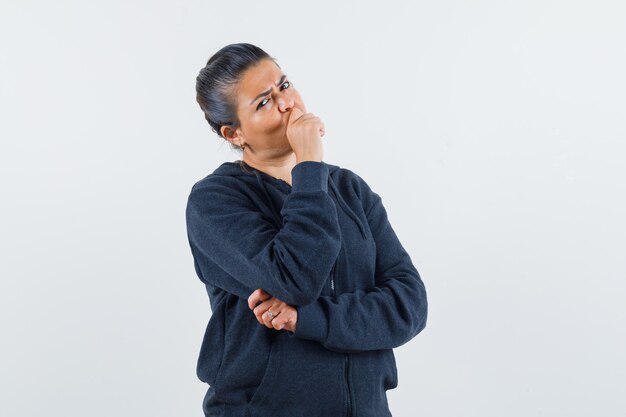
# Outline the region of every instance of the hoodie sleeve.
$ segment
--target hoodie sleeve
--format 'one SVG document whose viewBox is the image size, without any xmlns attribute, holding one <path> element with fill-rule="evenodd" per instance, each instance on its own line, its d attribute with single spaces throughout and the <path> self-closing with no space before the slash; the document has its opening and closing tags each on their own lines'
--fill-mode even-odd
<svg viewBox="0 0 626 417">
<path fill-rule="evenodd" d="M 354 174 L 358 179 L 361 187 L 365 213 L 376 244 L 375 288 L 367 291 L 360 290 L 350 293 L 337 294 L 334 299 L 325 295 L 320 297 L 312 304 L 296 307 L 298 314 L 295 332 L 288 331 L 290 336 L 317 341 L 330 350 L 349 352 L 395 348 L 407 342 L 424 329 L 427 321 L 427 298 L 425 286 L 409 255 L 403 247 L 389 221 L 386 210 L 379 195 L 374 192 L 358 175 Z M 355 277 L 345 277 L 343 279 L 359 279 Z"/>
<path fill-rule="evenodd" d="M 328 167 L 321 162 L 313 161 L 302 161 L 292 168 L 292 188 L 281 210 L 282 224 L 279 230 L 275 223 L 260 211 L 249 197 L 238 189 L 234 178 L 225 176 L 211 177 L 194 185 L 189 196 L 186 211 L 187 233 L 197 272 L 203 282 L 223 289 L 245 299 L 256 289 L 261 288 L 276 297 L 294 306 L 310 303 L 318 298 L 340 251 L 341 238 L 336 208 L 328 192 Z"/>
</svg>

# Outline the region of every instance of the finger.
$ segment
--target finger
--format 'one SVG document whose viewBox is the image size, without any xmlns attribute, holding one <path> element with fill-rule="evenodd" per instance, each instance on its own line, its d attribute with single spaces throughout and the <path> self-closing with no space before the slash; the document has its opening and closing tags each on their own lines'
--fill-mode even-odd
<svg viewBox="0 0 626 417">
<path fill-rule="evenodd" d="M 256 289 L 258 290 L 253 291 L 248 298 L 248 305 L 250 309 L 254 309 L 259 298 L 259 293 L 261 289 Z"/>
<path fill-rule="evenodd" d="M 288 119 L 287 124 L 288 125 L 292 124 L 295 120 L 299 119 L 304 113 L 297 107 L 294 107 L 292 111 L 291 111 Z"/>
<path fill-rule="evenodd" d="M 273 325 L 276 330 L 282 330 L 284 327 L 287 321 L 287 320 L 280 318 L 278 318 L 272 322 Z"/>
<path fill-rule="evenodd" d="M 277 319 L 281 312 L 274 307 L 263 313 L 262 317 L 263 321 L 263 324 L 267 326 L 268 328 L 272 328 L 274 327 L 273 322 Z M 269 310 L 270 311 L 274 314 L 271 318 L 269 315 Z"/>
<path fill-rule="evenodd" d="M 290 320 L 292 320 L 292 316 L 291 307 L 282 304 L 272 308 L 271 310 L 273 313 L 275 308 L 279 308 L 279 314 L 274 316 L 274 318 L 271 323 L 276 330 L 281 330 L 287 325 Z"/>
<path fill-rule="evenodd" d="M 260 324 L 267 325 L 268 320 L 271 321 L 275 317 L 276 317 L 279 311 L 280 306 L 276 304 L 276 300 L 273 296 L 271 298 L 260 304 L 256 307 L 253 311 L 256 317 Z M 274 316 L 270 319 L 267 312 L 271 310 Z"/>
<path fill-rule="evenodd" d="M 276 300 L 275 297 L 271 297 L 258 304 L 253 310 L 254 314 L 260 316 L 266 311 L 274 305 Z"/>
<path fill-rule="evenodd" d="M 248 299 L 248 305 L 250 309 L 254 309 L 259 302 L 264 301 L 272 297 L 271 296 L 271 295 L 264 291 L 264 290 L 260 288 L 251 293 L 251 294 Z"/>
</svg>

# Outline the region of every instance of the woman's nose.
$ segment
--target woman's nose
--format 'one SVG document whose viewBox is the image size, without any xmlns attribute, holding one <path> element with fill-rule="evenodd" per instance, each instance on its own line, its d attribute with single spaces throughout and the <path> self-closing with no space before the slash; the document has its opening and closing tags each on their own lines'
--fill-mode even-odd
<svg viewBox="0 0 626 417">
<path fill-rule="evenodd" d="M 277 100 L 279 108 L 281 112 L 285 112 L 294 107 L 294 99 L 290 97 L 282 94 L 278 96 Z"/>
</svg>

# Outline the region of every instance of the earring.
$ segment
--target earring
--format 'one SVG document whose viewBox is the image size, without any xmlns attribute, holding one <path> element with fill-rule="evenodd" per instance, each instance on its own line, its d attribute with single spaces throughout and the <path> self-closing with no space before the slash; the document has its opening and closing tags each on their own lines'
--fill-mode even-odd
<svg viewBox="0 0 626 417">
<path fill-rule="evenodd" d="M 245 143 L 239 147 L 242 149 L 240 150 L 244 151 L 245 149 L 245 145 L 246 147 Z"/>
</svg>

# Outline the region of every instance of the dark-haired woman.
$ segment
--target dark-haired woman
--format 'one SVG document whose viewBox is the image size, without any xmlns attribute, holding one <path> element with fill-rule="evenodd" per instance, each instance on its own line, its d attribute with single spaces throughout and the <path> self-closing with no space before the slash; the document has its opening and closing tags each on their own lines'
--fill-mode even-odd
<svg viewBox="0 0 626 417">
<path fill-rule="evenodd" d="M 320 118 L 308 112 L 290 77 L 281 68 L 274 59 L 257 46 L 242 43 L 225 46 L 211 57 L 196 79 L 197 100 L 213 131 L 243 153 L 241 161 L 225 162 L 192 186 L 186 209 L 187 231 L 197 277 L 205 284 L 212 312 L 198 357 L 197 376 L 209 386 L 202 405 L 205 416 L 294 417 L 391 417 L 385 391 L 397 387 L 398 377 L 393 349 L 409 341 L 427 325 L 427 299 L 424 283 L 392 228 L 380 196 L 355 172 L 323 161 L 324 125 Z"/>
</svg>

